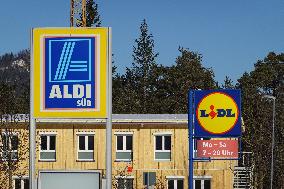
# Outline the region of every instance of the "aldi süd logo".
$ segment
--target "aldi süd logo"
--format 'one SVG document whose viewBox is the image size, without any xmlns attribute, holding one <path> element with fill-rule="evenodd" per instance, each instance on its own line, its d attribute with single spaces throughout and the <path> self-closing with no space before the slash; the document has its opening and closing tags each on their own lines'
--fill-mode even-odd
<svg viewBox="0 0 284 189">
<path fill-rule="evenodd" d="M 92 109 L 96 108 L 96 83 L 95 79 L 96 67 L 96 41 L 95 37 L 45 37 L 44 40 L 44 75 L 44 81 L 43 85 L 45 85 L 43 94 L 44 98 L 43 97 L 44 110 L 55 109 L 61 109 L 65 110 L 77 108 L 85 109 L 92 108 Z"/>
<path fill-rule="evenodd" d="M 195 91 L 195 118 L 196 116 L 195 123 L 195 135 L 204 137 L 209 136 L 230 136 L 235 137 L 241 135 L 240 97 L 240 90 L 210 90 L 208 91 Z"/>
</svg>

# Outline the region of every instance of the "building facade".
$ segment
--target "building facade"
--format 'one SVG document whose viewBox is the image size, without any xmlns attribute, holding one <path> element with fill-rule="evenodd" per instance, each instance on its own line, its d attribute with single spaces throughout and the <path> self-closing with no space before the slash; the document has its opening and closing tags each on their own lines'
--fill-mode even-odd
<svg viewBox="0 0 284 189">
<path fill-rule="evenodd" d="M 154 115 L 146 114 L 121 114 L 113 116 L 112 143 L 112 162 L 113 188 L 162 188 L 179 189 L 188 188 L 188 170 L 189 166 L 188 155 L 189 151 L 187 118 L 186 114 L 171 115 L 167 114 L 158 114 Z M 105 138 L 105 124 L 104 120 L 94 119 L 75 119 L 71 120 L 63 119 L 57 120 L 39 119 L 37 123 L 37 131 L 36 167 L 37 171 L 44 170 L 98 170 L 101 174 L 102 178 L 104 178 L 106 166 Z M 233 160 L 219 161 L 211 161 L 195 162 L 194 167 L 194 184 L 196 189 L 229 189 L 233 188 L 233 171 L 238 162 Z M 28 157 L 24 156 L 26 158 L 21 158 L 22 163 L 13 173 L 13 184 L 15 189 L 26 189 L 28 186 Z M 15 132 L 21 141 L 20 130 L 27 132 L 27 127 L 28 123 L 21 123 Z M 18 151 L 28 148 L 28 143 L 23 142 Z"/>
</svg>

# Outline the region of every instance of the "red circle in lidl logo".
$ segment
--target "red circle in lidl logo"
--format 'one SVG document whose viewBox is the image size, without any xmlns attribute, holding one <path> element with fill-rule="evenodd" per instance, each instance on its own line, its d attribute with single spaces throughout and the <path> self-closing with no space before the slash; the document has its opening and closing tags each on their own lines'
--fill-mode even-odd
<svg viewBox="0 0 284 189">
<path fill-rule="evenodd" d="M 230 130 L 234 128 L 235 124 L 237 123 L 239 112 L 238 107 L 236 103 L 232 97 L 225 93 L 219 92 L 213 92 L 202 98 L 199 103 L 196 110 L 196 114 L 197 120 L 200 126 L 205 130 L 210 133 L 215 134 L 223 134 L 229 132 Z"/>
</svg>

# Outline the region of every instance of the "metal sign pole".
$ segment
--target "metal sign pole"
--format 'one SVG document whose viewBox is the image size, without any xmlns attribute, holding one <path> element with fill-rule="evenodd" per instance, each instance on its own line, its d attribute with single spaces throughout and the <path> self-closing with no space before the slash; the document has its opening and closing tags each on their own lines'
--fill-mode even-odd
<svg viewBox="0 0 284 189">
<path fill-rule="evenodd" d="M 33 66 L 33 29 L 31 32 L 31 53 L 30 57 L 31 61 L 30 68 L 30 114 L 29 133 L 29 184 L 29 189 L 36 189 L 36 183 L 35 179 L 36 177 L 35 172 L 36 174 L 35 163 L 35 152 L 36 146 L 35 142 L 36 138 L 35 139 L 36 127 L 36 121 L 35 121 L 33 113 L 34 113 L 34 102 L 33 85 L 34 87 Z"/>
<path fill-rule="evenodd" d="M 108 74 L 108 89 L 107 112 L 107 116 L 106 135 L 106 187 L 107 189 L 111 189 L 112 187 L 112 58 L 111 47 L 112 49 L 111 42 L 111 28 L 108 28 Z"/>
<path fill-rule="evenodd" d="M 29 184 L 30 182 L 29 188 L 32 189 L 36 189 L 36 182 L 35 177 L 36 179 L 35 158 L 35 138 L 36 122 L 32 115 L 30 118 L 29 131 L 30 134 L 29 135 L 30 146 L 29 155 Z"/>
<path fill-rule="evenodd" d="M 193 91 L 191 91 L 189 92 L 188 105 L 188 120 L 189 138 L 189 181 L 188 179 L 189 185 L 189 189 L 193 189 L 193 178 L 194 170 L 193 172 L 194 167 L 193 160 L 193 143 L 194 145 L 193 140 Z"/>
</svg>

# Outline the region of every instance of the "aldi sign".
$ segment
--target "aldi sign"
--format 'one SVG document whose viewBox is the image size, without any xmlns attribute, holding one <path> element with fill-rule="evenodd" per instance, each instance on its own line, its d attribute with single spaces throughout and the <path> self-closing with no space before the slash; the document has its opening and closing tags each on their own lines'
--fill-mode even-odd
<svg viewBox="0 0 284 189">
<path fill-rule="evenodd" d="M 96 29 L 92 28 L 38 28 L 33 30 L 33 54 L 34 58 L 33 65 L 34 71 L 33 76 L 35 81 L 34 88 L 34 107 L 35 117 L 49 117 L 53 118 L 62 117 L 68 118 L 85 117 L 106 118 L 106 97 L 107 65 L 109 52 L 108 45 L 108 28 L 100 28 Z"/>
<path fill-rule="evenodd" d="M 195 128 L 195 136 L 202 137 L 212 137 L 216 136 L 227 137 L 237 137 L 241 135 L 241 113 L 240 90 L 208 90 L 206 91 L 194 91 L 195 101 L 195 120 L 194 124 Z"/>
<path fill-rule="evenodd" d="M 95 93 L 95 68 L 96 64 L 95 59 L 96 54 L 95 49 L 95 37 L 65 37 L 63 38 L 45 38 L 45 62 L 44 66 L 45 74 L 44 83 L 46 90 L 44 102 L 45 108 L 49 109 L 64 108 L 96 108 Z"/>
</svg>

